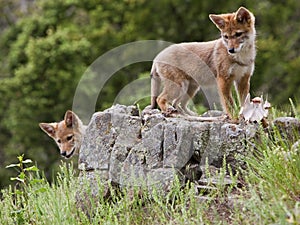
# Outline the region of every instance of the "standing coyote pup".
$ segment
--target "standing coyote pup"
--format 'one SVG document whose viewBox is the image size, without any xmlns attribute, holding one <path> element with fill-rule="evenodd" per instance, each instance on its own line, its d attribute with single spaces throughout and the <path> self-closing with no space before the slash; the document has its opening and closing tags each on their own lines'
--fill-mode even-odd
<svg viewBox="0 0 300 225">
<path fill-rule="evenodd" d="M 169 46 L 157 55 L 153 62 L 151 73 L 151 107 L 154 108 L 158 105 L 162 111 L 168 115 L 174 112 L 179 112 L 183 114 L 196 115 L 186 107 L 190 98 L 194 97 L 200 87 L 205 88 L 212 85 L 216 82 L 221 103 L 224 111 L 232 118 L 233 102 L 231 91 L 232 84 L 234 83 L 239 96 L 239 100 L 243 104 L 246 97 L 249 92 L 250 84 L 250 78 L 254 70 L 254 63 L 256 54 L 255 41 L 256 32 L 255 29 L 255 19 L 252 13 L 242 6 L 234 13 L 216 15 L 209 15 L 209 17 L 221 32 L 221 38 L 213 41 L 205 42 L 179 43 Z M 159 95 L 161 80 L 164 84 L 163 92 Z"/>
<path fill-rule="evenodd" d="M 66 158 L 70 158 L 74 153 L 79 151 L 81 144 L 83 135 L 84 135 L 86 127 L 75 113 L 69 110 L 65 113 L 64 120 L 59 122 L 47 123 L 39 123 L 40 128 L 52 138 L 54 139 L 60 150 L 60 154 Z"/>
</svg>

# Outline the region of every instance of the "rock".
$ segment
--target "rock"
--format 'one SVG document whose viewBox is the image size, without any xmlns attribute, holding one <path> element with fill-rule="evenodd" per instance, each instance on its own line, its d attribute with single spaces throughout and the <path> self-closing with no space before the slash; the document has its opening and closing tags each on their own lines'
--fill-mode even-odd
<svg viewBox="0 0 300 225">
<path fill-rule="evenodd" d="M 157 110 L 152 110 L 148 108 L 140 114 L 135 106 L 128 106 L 116 105 L 102 112 L 98 112 L 94 114 L 87 128 L 81 147 L 79 159 L 79 170 L 93 173 L 97 171 L 102 171 L 104 181 L 109 180 L 122 186 L 139 185 L 156 185 L 165 190 L 169 188 L 175 175 L 178 175 L 183 182 L 186 179 L 199 179 L 202 173 L 200 166 L 207 164 L 218 167 L 222 167 L 224 156 L 235 168 L 237 161 L 234 160 L 236 154 L 244 154 L 244 139 L 254 138 L 255 132 L 248 132 L 254 129 L 252 125 L 240 125 L 227 123 L 223 121 L 217 122 L 203 122 L 186 120 L 183 118 L 166 118 Z"/>
<path fill-rule="evenodd" d="M 163 192 L 168 192 L 177 175 L 181 183 L 187 179 L 203 183 L 207 182 L 204 168 L 223 168 L 224 159 L 233 170 L 244 165 L 243 159 L 248 152 L 246 146 L 257 134 L 258 124 L 235 124 L 216 119 L 211 122 L 201 122 L 183 118 L 169 118 L 162 115 L 159 110 L 147 108 L 141 112 L 134 106 L 116 105 L 106 110 L 94 114 L 86 130 L 81 146 L 79 158 L 79 169 L 81 173 L 80 178 L 83 182 L 85 176 L 89 185 L 83 185 L 83 194 L 77 196 L 79 200 L 85 200 L 84 187 L 89 187 L 94 197 L 99 191 L 98 183 L 113 184 L 119 187 L 146 186 L 150 189 L 154 187 Z M 273 123 L 282 132 L 289 135 L 295 130 L 299 131 L 300 123 L 296 118 L 277 118 Z M 223 115 L 219 112 L 207 113 L 208 117 Z M 108 195 L 106 189 L 103 195 Z M 87 201 L 84 205 L 90 205 Z"/>
<path fill-rule="evenodd" d="M 208 111 L 202 114 L 201 117 L 217 117 L 226 115 L 223 111 L 215 110 L 208 110 Z"/>
<path fill-rule="evenodd" d="M 292 117 L 277 117 L 273 122 L 273 132 L 279 131 L 279 132 L 283 139 L 288 140 L 294 142 L 299 138 L 300 130 L 300 123 L 299 119 Z"/>
<path fill-rule="evenodd" d="M 273 124 L 279 128 L 280 129 L 288 129 L 298 131 L 300 130 L 300 123 L 299 119 L 292 117 L 279 117 L 275 119 L 274 118 Z"/>
</svg>

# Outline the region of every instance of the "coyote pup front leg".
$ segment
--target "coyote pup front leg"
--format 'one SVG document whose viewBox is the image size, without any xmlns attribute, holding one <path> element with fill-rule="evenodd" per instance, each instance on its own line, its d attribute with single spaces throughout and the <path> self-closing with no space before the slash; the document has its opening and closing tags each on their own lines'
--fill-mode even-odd
<svg viewBox="0 0 300 225">
<path fill-rule="evenodd" d="M 229 115 L 233 115 L 233 111 L 234 109 L 233 107 L 234 103 L 231 92 L 231 88 L 233 81 L 233 79 L 231 78 L 227 78 L 223 76 L 218 76 L 217 79 L 218 88 L 221 104 L 225 112 Z M 229 84 L 231 85 L 228 85 Z"/>
<path fill-rule="evenodd" d="M 237 91 L 239 95 L 240 105 L 243 105 L 248 94 L 250 90 L 250 82 L 251 74 L 249 73 L 250 74 L 245 74 L 241 79 L 236 82 L 236 85 Z"/>
</svg>

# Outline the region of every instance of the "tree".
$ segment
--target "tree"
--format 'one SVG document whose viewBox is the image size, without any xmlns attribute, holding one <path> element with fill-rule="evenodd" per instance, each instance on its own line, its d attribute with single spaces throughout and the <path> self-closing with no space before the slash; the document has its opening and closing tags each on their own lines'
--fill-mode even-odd
<svg viewBox="0 0 300 225">
<path fill-rule="evenodd" d="M 17 154 L 25 153 L 26 156 L 38 162 L 40 168 L 48 174 L 56 167 L 60 157 L 54 142 L 41 132 L 38 126 L 38 122 L 49 122 L 61 120 L 66 110 L 71 109 L 74 93 L 79 80 L 90 64 L 100 56 L 110 50 L 123 44 L 139 40 L 163 40 L 171 42 L 198 41 L 208 41 L 219 37 L 219 33 L 208 17 L 208 13 L 234 12 L 241 4 L 254 12 L 257 23 L 257 41 L 258 51 L 255 70 L 251 83 L 252 96 L 264 93 L 274 105 L 288 103 L 288 97 L 298 98 L 300 94 L 298 87 L 300 82 L 300 77 L 296 75 L 300 68 L 299 49 L 300 44 L 298 32 L 300 12 L 300 3 L 295 0 L 291 0 L 283 2 L 266 0 L 258 2 L 247 0 L 229 1 L 165 0 L 157 1 L 135 0 L 118 1 L 102 0 L 98 1 L 82 0 L 44 0 L 42 1 L 32 1 L 29 8 L 21 13 L 15 1 L 10 1 L 8 6 L 6 1 L 0 1 L 0 27 L 5 28 L 0 35 L 0 99 L 0 165 L 11 163 Z M 102 110 L 110 106 L 122 87 L 141 76 L 148 76 L 152 62 L 146 62 L 128 66 L 120 70 L 109 80 L 101 91 L 97 105 L 97 110 Z M 1 187 L 7 179 L 7 172 L 0 168 Z M 98 90 L 87 89 L 87 95 Z M 13 19 L 8 15 L 15 15 Z"/>
<path fill-rule="evenodd" d="M 6 61 L 6 71 L 10 73 L 6 78 L 0 80 L 0 93 L 3 94 L 1 112 L 1 130 L 5 131 L 3 139 L 8 138 L 1 150 L 6 160 L 18 154 L 23 153 L 28 157 L 36 159 L 43 169 L 50 166 L 58 157 L 57 151 L 55 145 L 49 143 L 45 136 L 41 134 L 38 125 L 38 121 L 52 121 L 61 119 L 66 109 L 70 108 L 72 101 L 72 95 L 75 89 L 80 76 L 86 68 L 89 57 L 90 43 L 78 29 L 70 20 L 75 14 L 69 13 L 72 8 L 73 4 L 65 4 L 61 1 L 54 6 L 50 6 L 45 2 L 40 5 L 41 9 L 29 16 L 20 20 L 2 36 L 1 43 L 4 50 L 8 53 Z M 51 173 L 49 169 L 45 173 Z"/>
</svg>

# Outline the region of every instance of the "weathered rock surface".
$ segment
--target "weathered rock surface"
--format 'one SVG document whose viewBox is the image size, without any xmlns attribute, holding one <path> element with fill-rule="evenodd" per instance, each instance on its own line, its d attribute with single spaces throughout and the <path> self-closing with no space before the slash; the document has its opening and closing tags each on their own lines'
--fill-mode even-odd
<svg viewBox="0 0 300 225">
<path fill-rule="evenodd" d="M 273 128 L 277 130 L 280 134 L 281 135 L 283 140 L 287 140 L 290 142 L 294 142 L 298 140 L 300 132 L 300 122 L 297 118 L 291 117 L 279 117 L 273 120 Z"/>
<path fill-rule="evenodd" d="M 163 192 L 168 191 L 176 176 L 182 181 L 186 180 L 197 181 L 200 188 L 214 188 L 206 185 L 209 183 L 218 182 L 214 177 L 206 177 L 207 171 L 210 175 L 212 170 L 217 170 L 223 166 L 223 159 L 234 169 L 243 165 L 244 156 L 250 151 L 245 147 L 256 137 L 258 128 L 257 124 L 235 124 L 229 123 L 224 120 L 212 120 L 215 122 L 201 122 L 183 118 L 167 118 L 157 110 L 144 110 L 141 114 L 135 106 L 116 105 L 106 110 L 94 114 L 87 128 L 80 151 L 79 160 L 80 178 L 83 188 L 76 193 L 77 203 L 88 215 L 92 201 L 97 201 L 100 193 L 105 196 L 110 196 L 109 185 L 115 185 L 119 187 L 146 186 L 150 189 L 154 187 Z M 274 119 L 271 127 L 266 130 L 272 138 L 272 133 L 279 131 L 280 135 L 285 139 L 294 142 L 298 140 L 292 147 L 299 149 L 300 143 L 298 139 L 300 132 L 300 123 L 298 119 L 287 117 Z M 203 116 L 221 116 L 220 112 L 210 111 Z M 226 183 L 231 183 L 230 178 Z M 91 195 L 95 197 L 91 199 Z"/>
<path fill-rule="evenodd" d="M 221 168 L 224 158 L 233 168 L 242 164 L 243 162 L 239 160 L 246 154 L 245 147 L 245 140 L 249 140 L 255 136 L 256 128 L 252 125 L 240 125 L 228 123 L 223 121 L 213 122 L 206 122 L 192 121 L 181 118 L 166 118 L 157 110 L 145 110 L 139 116 L 139 112 L 135 106 L 128 106 L 116 105 L 102 112 L 98 112 L 94 114 L 87 129 L 81 147 L 79 159 L 79 170 L 88 172 L 91 180 L 99 176 L 101 181 L 111 181 L 122 186 L 148 185 L 150 187 L 154 185 L 158 186 L 167 191 L 173 180 L 175 175 L 179 176 L 183 180 L 187 178 L 193 180 L 198 180 L 203 172 L 201 169 L 205 164 Z"/>
<path fill-rule="evenodd" d="M 77 205 L 89 215 L 91 206 L 99 197 L 99 192 L 104 197 L 110 197 L 110 186 L 125 187 L 142 186 L 150 189 L 154 187 L 163 193 L 169 190 L 176 175 L 183 182 L 187 179 L 198 182 L 197 188 L 209 189 L 211 183 L 218 183 L 218 176 L 214 177 L 213 173 L 223 166 L 223 160 L 234 169 L 244 165 L 244 157 L 250 150 L 245 146 L 252 142 L 251 147 L 256 145 L 251 141 L 257 138 L 258 124 L 237 124 L 229 123 L 224 120 L 215 119 L 210 122 L 200 122 L 192 119 L 178 118 L 167 118 L 157 110 L 144 110 L 141 114 L 135 106 L 116 105 L 106 110 L 94 114 L 87 128 L 80 151 L 79 158 L 80 181 L 83 188 L 76 193 Z M 299 152 L 299 146 L 300 120 L 289 117 L 282 117 L 274 120 L 271 127 L 267 129 L 271 138 L 273 133 L 278 131 L 283 138 L 296 143 L 291 148 Z M 220 118 L 220 112 L 211 111 L 205 114 L 205 118 L 213 116 Z M 232 180 L 228 179 L 225 183 L 230 184 Z M 207 178 L 207 174 L 213 175 Z"/>
</svg>

